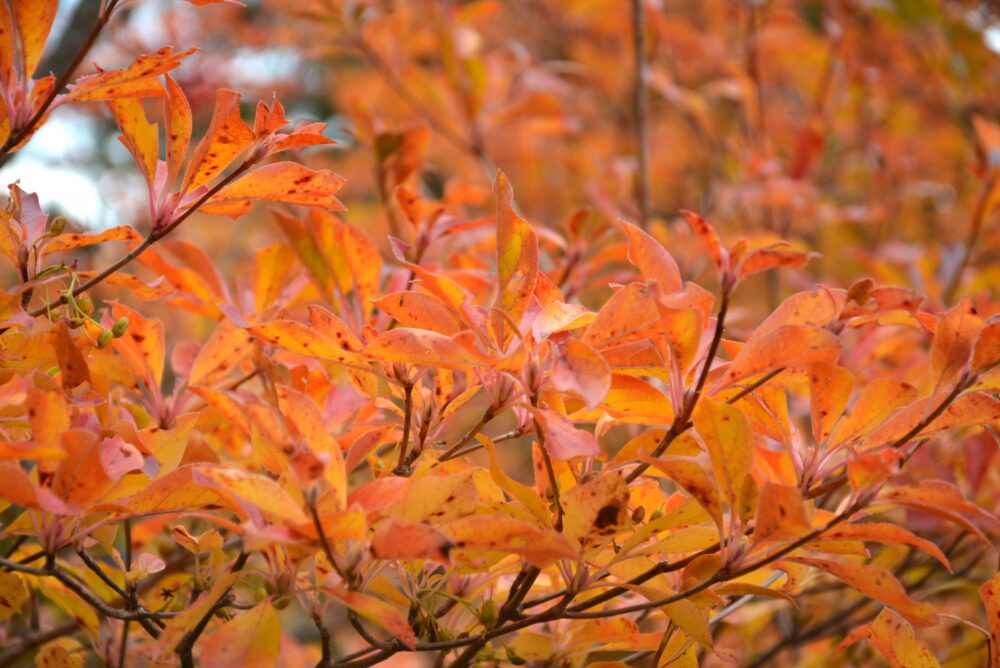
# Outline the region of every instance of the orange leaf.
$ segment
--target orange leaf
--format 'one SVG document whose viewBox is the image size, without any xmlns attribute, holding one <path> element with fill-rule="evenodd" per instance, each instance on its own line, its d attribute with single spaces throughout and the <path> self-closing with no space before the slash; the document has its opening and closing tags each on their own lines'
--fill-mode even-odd
<svg viewBox="0 0 1000 668">
<path fill-rule="evenodd" d="M 1000 400 L 996 399 L 986 392 L 968 392 L 954 401 L 934 420 L 921 431 L 919 436 L 924 437 L 934 432 L 963 425 L 988 423 L 1000 419 Z M 943 389 L 934 395 L 915 402 L 898 411 L 869 435 L 864 444 L 864 449 L 872 449 L 895 442 L 912 431 L 934 410 L 942 403 L 948 393 Z"/>
<path fill-rule="evenodd" d="M 181 88 L 168 74 L 166 80 L 165 117 L 166 143 L 166 159 L 168 172 L 165 186 L 168 190 L 173 187 L 181 171 L 189 146 L 192 133 L 192 116 L 189 103 Z"/>
<path fill-rule="evenodd" d="M 102 243 L 110 241 L 140 242 L 142 237 L 132 226 L 124 225 L 103 230 L 97 233 L 71 233 L 59 235 L 46 243 L 42 253 L 46 255 L 53 253 Z"/>
<path fill-rule="evenodd" d="M 821 534 L 815 541 L 838 540 L 861 540 L 871 542 L 906 545 L 923 551 L 931 555 L 951 571 L 950 562 L 941 550 L 933 543 L 918 537 L 908 530 L 899 526 L 883 522 L 866 522 L 841 525 Z"/>
<path fill-rule="evenodd" d="M 285 386 L 278 386 L 277 391 L 280 408 L 283 414 L 295 427 L 305 444 L 315 453 L 326 460 L 325 477 L 339 503 L 339 509 L 346 509 L 347 487 L 343 456 L 340 446 L 327 429 L 318 408 L 310 398 Z"/>
<path fill-rule="evenodd" d="M 331 210 L 344 210 L 343 206 L 334 196 L 344 182 L 343 178 L 333 172 L 324 170 L 314 170 L 296 163 L 286 161 L 274 163 L 255 168 L 226 186 L 210 199 L 200 210 L 206 213 L 239 217 L 253 200 L 261 200 L 315 207 Z M 212 166 L 208 163 L 205 170 L 212 171 Z"/>
<path fill-rule="evenodd" d="M 740 278 L 744 278 L 753 274 L 777 267 L 800 268 L 804 266 L 810 258 L 809 254 L 793 250 L 770 248 L 754 250 L 741 262 L 738 272 Z"/>
<path fill-rule="evenodd" d="M 172 47 L 167 46 L 153 53 L 139 56 L 129 67 L 119 70 L 103 71 L 77 79 L 66 94 L 61 97 L 57 102 L 82 101 L 102 101 L 121 98 L 163 97 L 165 93 L 162 85 L 156 78 L 178 67 L 184 59 L 194 53 L 198 49 L 191 49 L 175 54 Z"/>
<path fill-rule="evenodd" d="M 377 559 L 425 559 L 446 564 L 450 563 L 449 554 L 453 546 L 452 541 L 436 527 L 421 523 L 398 523 L 391 519 L 376 530 L 371 540 L 371 553 Z"/>
<path fill-rule="evenodd" d="M 544 448 L 555 459 L 565 461 L 578 457 L 599 456 L 602 452 L 596 438 L 589 432 L 576 428 L 569 419 L 551 410 L 536 408 L 532 408 L 532 413 L 538 421 L 544 436 Z"/>
<path fill-rule="evenodd" d="M 938 388 L 948 387 L 956 381 L 959 375 L 966 367 L 972 355 L 974 346 L 985 324 L 982 318 L 974 313 L 970 302 L 966 299 L 945 314 L 937 323 L 930 353 L 930 379 L 933 387 Z"/>
<path fill-rule="evenodd" d="M 356 352 L 348 350 L 344 342 L 331 339 L 312 327 L 292 320 L 276 320 L 260 325 L 251 327 L 247 330 L 259 339 L 301 355 L 326 359 L 364 368 L 368 362 Z"/>
<path fill-rule="evenodd" d="M 891 488 L 883 492 L 879 498 L 897 505 L 917 510 L 955 522 L 978 536 L 986 543 L 990 543 L 980 526 L 995 534 L 1000 533 L 1000 521 L 997 517 L 964 498 L 960 490 L 953 484 L 940 480 L 926 480 L 916 484 Z"/>
<path fill-rule="evenodd" d="M 11 3 L 20 36 L 21 54 L 22 59 L 21 68 L 22 74 L 26 79 L 35 73 L 51 28 L 58 9 L 58 0 L 12 0 Z"/>
<path fill-rule="evenodd" d="M 580 556 L 573 548 L 565 536 L 553 530 L 545 530 L 525 521 L 501 516 L 480 516 L 463 517 L 440 528 L 450 537 L 456 549 L 482 550 L 518 554 L 538 567 L 545 567 L 560 559 L 576 559 Z"/>
<path fill-rule="evenodd" d="M 914 625 L 923 627 L 936 625 L 939 621 L 935 609 L 929 604 L 916 601 L 910 598 L 903 587 L 892 573 L 870 564 L 854 563 L 811 557 L 794 557 L 793 560 L 825 570 L 855 589 L 869 597 L 879 601 L 896 610 Z"/>
<path fill-rule="evenodd" d="M 404 326 L 435 331 L 446 336 L 451 336 L 459 332 L 462 328 L 450 311 L 441 301 L 434 296 L 419 292 L 412 291 L 394 292 L 375 299 L 371 302 L 398 321 Z"/>
<path fill-rule="evenodd" d="M 405 614 L 395 607 L 384 601 L 368 594 L 331 587 L 322 587 L 325 591 L 365 618 L 383 628 L 412 650 L 415 646 L 416 638 L 413 630 L 408 622 Z"/>
<path fill-rule="evenodd" d="M 627 254 L 629 261 L 639 269 L 646 281 L 656 282 L 663 293 L 679 292 L 684 285 L 676 262 L 661 244 L 653 237 L 636 226 L 619 219 L 628 239 L 628 249 Z"/>
<path fill-rule="evenodd" d="M 203 138 L 196 148 L 185 174 L 180 192 L 186 193 L 211 180 L 217 176 L 254 142 L 255 136 L 252 130 L 243 120 L 240 113 L 240 95 L 232 90 L 220 89 L 217 93 L 215 107 L 210 125 Z M 185 121 L 182 116 L 180 122 L 182 126 Z"/>
<path fill-rule="evenodd" d="M 680 211 L 689 225 L 705 246 L 720 272 L 724 272 L 727 268 L 728 262 L 728 253 L 723 246 L 716 231 L 704 218 L 693 212 L 685 210 L 686 211 Z"/>
<path fill-rule="evenodd" d="M 146 379 L 149 386 L 159 388 L 161 384 L 165 361 L 165 348 L 164 327 L 162 321 L 144 318 L 136 312 L 119 304 L 113 304 L 112 313 L 114 318 L 128 317 L 129 327 L 124 335 L 113 340 L 114 349 L 127 361 L 134 373 Z"/>
<path fill-rule="evenodd" d="M 620 289 L 605 303 L 580 340 L 593 347 L 600 348 L 618 342 L 625 337 L 659 322 L 660 317 L 656 302 L 649 287 L 640 283 L 632 283 Z"/>
<path fill-rule="evenodd" d="M 770 371 L 776 368 L 820 362 L 832 363 L 838 358 L 840 351 L 840 341 L 829 331 L 810 326 L 792 325 L 783 325 L 759 338 L 754 337 L 742 348 L 725 374 L 723 385 L 728 385 L 740 379 Z"/>
<path fill-rule="evenodd" d="M 940 664 L 935 656 L 917 639 L 912 625 L 890 608 L 883 608 L 874 621 L 852 630 L 837 648 L 838 652 L 866 637 L 885 658 L 891 668 L 939 668 Z"/>
<path fill-rule="evenodd" d="M 846 369 L 830 363 L 820 362 L 811 365 L 809 369 L 811 409 L 813 439 L 817 443 L 822 443 L 830 436 L 839 418 L 846 408 L 854 387 L 854 376 Z"/>
<path fill-rule="evenodd" d="M 609 367 L 603 357 L 590 347 L 574 339 L 568 339 L 562 349 L 562 354 L 557 359 L 551 375 L 553 385 L 561 392 L 576 392 L 583 398 L 587 407 L 592 410 L 602 403 L 606 397 L 611 385 L 611 375 Z"/>
<path fill-rule="evenodd" d="M 279 655 L 281 635 L 281 625 L 277 613 L 269 601 L 264 601 L 222 625 L 205 638 L 202 652 L 199 659 L 203 665 L 221 668 L 241 668 L 246 667 L 263 668 L 276 665 Z"/>
<path fill-rule="evenodd" d="M 211 385 L 219 381 L 251 354 L 255 339 L 244 330 L 233 325 L 227 320 L 222 320 L 200 350 L 193 364 L 188 380 L 189 385 Z"/>
<path fill-rule="evenodd" d="M 979 593 L 985 607 L 990 633 L 989 639 L 991 660 L 989 668 L 1000 668 L 1000 572 L 986 582 L 979 588 Z"/>
<path fill-rule="evenodd" d="M 750 539 L 755 543 L 794 540 L 808 533 L 811 527 L 806 511 L 801 492 L 797 487 L 766 482 L 761 490 L 753 533 Z"/>
<path fill-rule="evenodd" d="M 367 344 L 365 351 L 372 358 L 385 362 L 403 362 L 414 364 L 434 365 L 447 368 L 453 368 L 471 365 L 485 365 L 484 361 L 467 348 L 453 339 L 433 331 L 408 328 L 396 328 L 381 333 Z"/>
</svg>

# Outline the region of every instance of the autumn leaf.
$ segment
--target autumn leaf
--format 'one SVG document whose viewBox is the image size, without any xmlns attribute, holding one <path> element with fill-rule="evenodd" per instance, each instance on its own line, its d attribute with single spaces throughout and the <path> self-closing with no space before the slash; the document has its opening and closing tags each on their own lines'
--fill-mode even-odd
<svg viewBox="0 0 1000 668">
<path fill-rule="evenodd" d="M 225 623 L 206 637 L 200 658 L 204 664 L 225 668 L 243 666 L 260 667 L 273 666 L 277 660 L 279 655 L 281 630 L 280 621 L 274 608 L 269 601 L 265 601 Z"/>
<path fill-rule="evenodd" d="M 344 183 L 344 179 L 333 172 L 322 170 L 314 170 L 292 162 L 278 162 L 255 168 L 224 187 L 199 209 L 203 212 L 236 218 L 245 213 L 252 201 L 261 200 L 315 207 L 330 210 L 344 210 L 343 205 L 333 196 Z"/>
<path fill-rule="evenodd" d="M 391 520 L 377 529 L 372 537 L 371 548 L 372 555 L 378 559 L 425 559 L 446 564 L 450 563 L 449 554 L 453 546 L 452 541 L 438 529 L 421 523 L 402 524 Z"/>
<path fill-rule="evenodd" d="M 165 95 L 163 85 L 156 78 L 178 67 L 184 59 L 195 53 L 196 48 L 174 54 L 172 47 L 165 47 L 155 52 L 140 56 L 129 67 L 119 70 L 103 71 L 80 78 L 69 88 L 69 92 L 57 98 L 57 104 L 73 101 L 103 101 L 121 98 L 134 98 L 161 97 Z"/>
<path fill-rule="evenodd" d="M 650 235 L 639 228 L 623 220 L 618 220 L 625 232 L 628 240 L 628 258 L 641 272 L 645 280 L 657 283 L 661 291 L 668 293 L 680 291 L 683 283 L 676 262 L 659 242 Z"/>
<path fill-rule="evenodd" d="M 494 187 L 497 204 L 497 264 L 499 276 L 499 290 L 498 302 L 514 323 L 519 325 L 528 307 L 538 276 L 538 240 L 530 225 L 515 212 L 513 206 L 513 189 L 504 172 L 498 171 Z"/>
<path fill-rule="evenodd" d="M 455 550 L 468 550 L 495 551 L 518 554 L 530 562 L 541 567 L 547 566 L 559 559 L 576 559 L 578 554 L 564 535 L 553 530 L 546 530 L 524 521 L 500 516 L 471 516 L 456 520 L 442 527 L 441 530 L 452 540 Z"/>
<path fill-rule="evenodd" d="M 827 330 L 803 325 L 783 325 L 762 336 L 752 338 L 740 351 L 727 370 L 723 380 L 723 385 L 729 385 L 738 380 L 770 371 L 776 368 L 817 363 L 834 363 L 839 356 L 841 345 L 837 337 Z"/>
<path fill-rule="evenodd" d="M 924 627 L 937 624 L 939 619 L 934 607 L 929 604 L 916 601 L 910 598 L 895 576 L 880 567 L 866 564 L 802 556 L 793 560 L 825 570 L 860 592 L 893 608 L 911 623 L 917 626 Z"/>
<path fill-rule="evenodd" d="M 555 388 L 562 392 L 575 392 L 583 398 L 587 407 L 592 410 L 596 408 L 604 401 L 611 387 L 611 374 L 607 363 L 602 356 L 590 347 L 574 339 L 569 339 L 565 344 L 552 372 L 552 381 Z"/>
<path fill-rule="evenodd" d="M 413 649 L 417 640 L 414 632 L 403 613 L 389 603 L 368 594 L 331 587 L 322 588 L 342 603 L 365 618 L 386 630 L 406 646 Z"/>
<path fill-rule="evenodd" d="M 883 608 L 874 621 L 853 629 L 839 645 L 836 651 L 840 651 L 866 637 L 886 659 L 891 668 L 938 668 L 940 664 L 934 655 L 917 639 L 912 625 L 890 608 Z"/>
<path fill-rule="evenodd" d="M 1000 615 L 1000 572 L 984 583 L 979 589 L 979 593 L 986 611 L 989 628 L 989 636 L 991 663 L 990 668 L 997 668 L 1000 664 Z"/>
</svg>

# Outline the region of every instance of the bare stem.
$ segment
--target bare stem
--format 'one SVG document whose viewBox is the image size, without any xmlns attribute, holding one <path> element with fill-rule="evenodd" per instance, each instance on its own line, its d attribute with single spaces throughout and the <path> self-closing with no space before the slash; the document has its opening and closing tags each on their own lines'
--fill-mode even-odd
<svg viewBox="0 0 1000 668">
<path fill-rule="evenodd" d="M 644 0 L 632 0 L 633 55 L 634 59 L 634 77 L 632 90 L 634 111 L 634 128 L 638 162 L 637 196 L 639 213 L 639 224 L 644 229 L 648 228 L 650 207 L 650 179 L 648 149 L 648 97 L 645 28 L 645 11 Z"/>
</svg>

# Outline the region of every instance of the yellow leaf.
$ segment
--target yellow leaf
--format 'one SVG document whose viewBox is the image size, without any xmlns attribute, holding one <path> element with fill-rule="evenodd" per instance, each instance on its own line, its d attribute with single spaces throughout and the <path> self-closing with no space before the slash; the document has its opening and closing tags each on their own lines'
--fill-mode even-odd
<svg viewBox="0 0 1000 668">
<path fill-rule="evenodd" d="M 913 627 L 902 617 L 890 608 L 883 608 L 874 621 L 853 630 L 837 648 L 838 652 L 863 638 L 867 638 L 885 658 L 891 668 L 939 668 L 940 664 L 936 657 L 917 639 Z"/>
<path fill-rule="evenodd" d="M 538 239 L 530 225 L 516 214 L 513 208 L 513 189 L 504 172 L 498 171 L 494 187 L 497 204 L 497 263 L 499 278 L 499 303 L 515 324 L 519 325 L 530 303 L 538 276 Z"/>
<path fill-rule="evenodd" d="M 210 635 L 205 638 L 200 660 L 203 665 L 221 668 L 269 668 L 276 664 L 279 653 L 281 633 L 281 626 L 278 616 L 270 602 L 265 601 L 222 625 Z"/>
<path fill-rule="evenodd" d="M 141 100 L 133 98 L 122 98 L 108 101 L 108 105 L 122 133 L 119 139 L 128 150 L 145 178 L 151 197 L 154 191 L 154 183 L 159 154 L 159 136 L 157 126 L 148 120 Z"/>
<path fill-rule="evenodd" d="M 293 525 L 307 523 L 309 519 L 298 504 L 281 487 L 278 483 L 265 476 L 246 472 L 240 470 L 203 465 L 197 465 L 192 472 L 192 480 L 196 483 L 212 488 L 216 493 L 224 497 L 235 497 L 236 501 L 229 504 L 236 510 L 241 510 L 240 501 L 255 507 L 276 520 Z"/>
<path fill-rule="evenodd" d="M 751 468 L 753 452 L 753 436 L 748 419 L 741 411 L 725 403 L 716 402 L 710 398 L 702 396 L 692 416 L 695 428 L 705 445 L 711 459 L 716 480 L 724 489 L 728 497 L 730 509 L 734 512 L 738 509 L 743 483 Z"/>
<path fill-rule="evenodd" d="M 86 650 L 79 642 L 70 638 L 60 638 L 44 644 L 36 655 L 34 661 L 35 668 L 83 668 L 85 662 Z"/>
<path fill-rule="evenodd" d="M 586 548 L 607 543 L 608 537 L 616 534 L 625 527 L 628 516 L 629 493 L 627 484 L 620 473 L 614 472 L 593 479 L 570 489 L 561 495 L 561 502 L 565 512 L 563 520 L 563 532 L 567 537 Z"/>
<path fill-rule="evenodd" d="M 14 615 L 19 613 L 24 603 L 28 599 L 30 594 L 20 576 L 12 572 L 6 571 L 0 571 L 0 621 L 5 621 Z"/>
</svg>

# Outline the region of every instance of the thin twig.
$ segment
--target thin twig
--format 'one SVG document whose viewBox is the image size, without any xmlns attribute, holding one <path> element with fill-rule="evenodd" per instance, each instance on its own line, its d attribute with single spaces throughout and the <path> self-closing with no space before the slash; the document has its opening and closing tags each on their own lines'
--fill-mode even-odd
<svg viewBox="0 0 1000 668">
<path fill-rule="evenodd" d="M 632 0 L 632 13 L 634 76 L 632 90 L 633 96 L 635 136 L 638 164 L 637 195 L 640 227 L 648 229 L 650 208 L 650 178 L 648 148 L 648 97 L 645 28 L 645 11 L 644 0 Z"/>
</svg>

